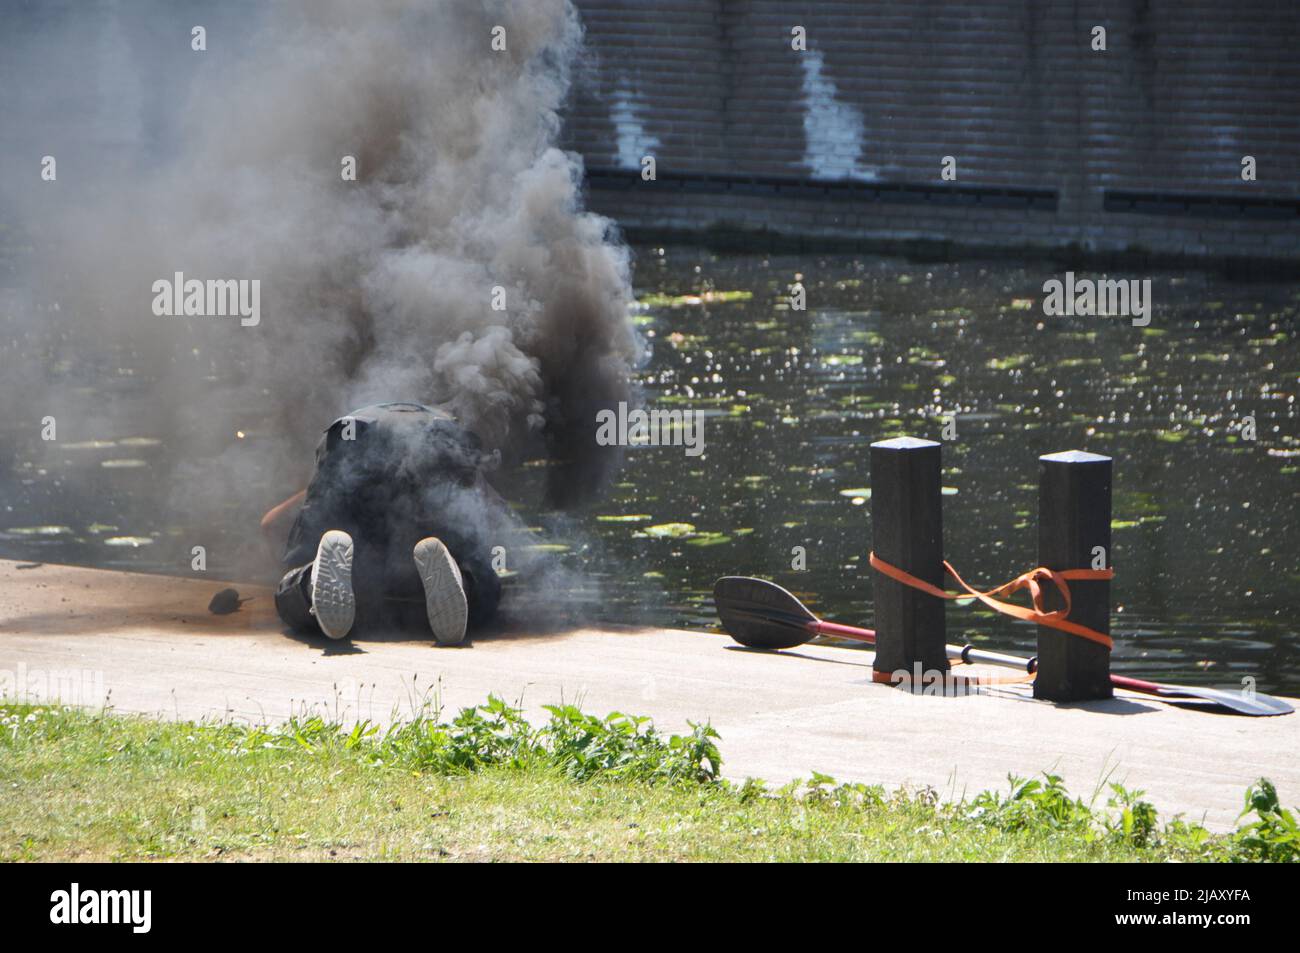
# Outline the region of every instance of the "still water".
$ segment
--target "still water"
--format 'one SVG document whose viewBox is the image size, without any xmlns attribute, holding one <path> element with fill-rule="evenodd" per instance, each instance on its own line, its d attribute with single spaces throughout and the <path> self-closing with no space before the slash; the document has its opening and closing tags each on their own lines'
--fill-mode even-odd
<svg viewBox="0 0 1300 953">
<path fill-rule="evenodd" d="M 1300 694 L 1300 546 L 1298 389 L 1300 284 L 1236 283 L 1194 272 L 1149 275 L 1155 308 L 1145 329 L 1119 317 L 1047 317 L 1041 308 L 1043 281 L 1064 274 L 1043 263 L 919 264 L 880 258 L 720 256 L 698 249 L 639 248 L 636 257 L 637 322 L 648 348 L 640 379 L 646 405 L 705 413 L 704 453 L 691 457 L 680 447 L 633 447 L 609 494 L 558 525 L 543 514 L 524 514 L 544 532 L 543 547 L 572 572 L 564 577 L 587 613 L 606 620 L 705 628 L 714 624 L 709 592 L 717 575 L 756 574 L 781 582 L 828 619 L 871 625 L 869 442 L 901 433 L 939 439 L 945 418 L 955 418 L 957 434 L 943 446 L 946 556 L 970 583 L 988 589 L 1035 565 L 1037 461 L 1040 454 L 1078 448 L 1114 457 L 1114 670 L 1189 683 L 1233 685 L 1252 675 L 1261 690 Z M 149 434 L 106 434 L 67 451 L 67 470 L 14 455 L 0 481 L 0 554 L 176 572 L 183 533 L 150 503 L 168 449 Z M 949 606 L 949 640 L 1033 654 L 1034 628 L 981 610 Z M 528 468 L 504 481 L 505 493 L 531 497 L 540 469 Z M 256 534 L 256 516 L 234 507 L 231 538 Z M 102 490 L 69 506 L 70 488 L 89 473 Z M 806 289 L 806 310 L 788 306 L 794 285 Z M 1255 440 L 1246 439 L 1241 425 L 1253 416 Z M 798 547 L 806 555 L 806 569 L 794 569 Z"/>
</svg>

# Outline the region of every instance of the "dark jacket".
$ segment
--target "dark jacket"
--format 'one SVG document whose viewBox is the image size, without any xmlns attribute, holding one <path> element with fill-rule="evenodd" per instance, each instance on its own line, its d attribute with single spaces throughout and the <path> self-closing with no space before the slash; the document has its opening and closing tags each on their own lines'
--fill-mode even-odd
<svg viewBox="0 0 1300 953">
<path fill-rule="evenodd" d="M 495 457 L 484 453 L 480 440 L 447 414 L 421 404 L 396 402 L 365 407 L 331 423 L 316 450 L 316 470 L 288 539 L 284 562 L 289 568 L 312 561 L 322 533 L 334 528 L 350 533 L 355 543 L 354 580 L 359 606 L 367 592 L 416 598 L 422 589 L 411 558 L 414 545 L 427 535 L 441 538 L 463 569 L 470 568 L 477 575 L 490 571 L 490 548 L 505 541 L 492 539 L 499 518 L 500 500 L 486 486 L 482 474 Z"/>
</svg>

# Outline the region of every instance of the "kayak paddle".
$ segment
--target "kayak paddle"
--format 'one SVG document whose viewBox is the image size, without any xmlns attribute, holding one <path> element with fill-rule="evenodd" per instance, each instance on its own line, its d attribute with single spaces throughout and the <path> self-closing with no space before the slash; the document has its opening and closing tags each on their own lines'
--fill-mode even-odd
<svg viewBox="0 0 1300 953">
<path fill-rule="evenodd" d="M 723 627 L 737 642 L 750 647 L 766 649 L 785 649 L 804 644 L 821 635 L 875 644 L 875 631 L 821 620 L 794 595 L 777 584 L 756 577 L 727 576 L 717 579 L 714 590 L 715 604 Z M 1208 688 L 1168 685 L 1113 674 L 1109 677 L 1115 687 L 1151 695 L 1172 701 L 1205 701 L 1240 714 L 1255 716 L 1270 716 L 1291 713 L 1294 709 L 1287 702 L 1265 694 L 1251 694 Z M 1033 673 L 1036 669 L 1037 658 L 1025 658 L 964 646 L 947 645 L 946 650 L 948 658 L 1006 666 Z"/>
</svg>

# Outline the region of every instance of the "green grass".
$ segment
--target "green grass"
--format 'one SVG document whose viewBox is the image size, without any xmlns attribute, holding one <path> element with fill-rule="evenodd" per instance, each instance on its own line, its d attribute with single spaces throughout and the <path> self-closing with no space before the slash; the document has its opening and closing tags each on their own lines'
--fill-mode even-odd
<svg viewBox="0 0 1300 953">
<path fill-rule="evenodd" d="M 250 859 L 647 860 L 1004 860 L 1033 861 L 1296 860 L 1300 850 L 1296 822 L 1264 780 L 1247 792 L 1248 817 L 1236 833 L 1220 836 L 1176 820 L 1162 825 L 1140 793 L 1113 786 L 1100 805 L 1068 796 L 1057 777 L 1013 781 L 1008 791 L 945 805 L 929 790 L 893 794 L 816 775 L 804 784 L 773 791 L 754 781 L 739 785 L 720 780 L 717 735 L 705 725 L 683 736 L 662 736 L 647 720 L 616 714 L 600 720 L 569 706 L 551 708 L 551 722 L 534 728 L 515 710 L 493 698 L 445 723 L 430 713 L 382 730 L 370 724 L 346 727 L 311 716 L 274 728 L 169 722 L 68 709 L 0 704 L 0 860 Z"/>
</svg>

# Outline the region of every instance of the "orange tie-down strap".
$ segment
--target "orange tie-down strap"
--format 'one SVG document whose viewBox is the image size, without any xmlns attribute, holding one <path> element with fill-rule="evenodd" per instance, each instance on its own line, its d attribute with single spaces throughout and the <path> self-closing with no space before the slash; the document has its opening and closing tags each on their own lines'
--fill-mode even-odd
<svg viewBox="0 0 1300 953">
<path fill-rule="evenodd" d="M 977 590 L 965 583 L 950 563 L 944 561 L 945 568 L 967 594 L 948 593 L 880 559 L 873 551 L 869 557 L 870 565 L 890 578 L 939 598 L 958 599 L 972 596 L 999 613 L 1061 630 L 1103 645 L 1109 650 L 1113 648 L 1113 640 L 1106 634 L 1067 620 L 1072 605 L 1068 580 L 1102 581 L 1114 579 L 1113 567 L 1102 570 L 1084 569 L 1053 570 L 1043 567 L 1037 567 L 994 589 L 983 591 Z M 1066 604 L 1063 609 L 1050 612 L 1043 611 L 1042 580 L 1053 582 Z M 1029 589 L 1033 609 L 994 598 L 1001 595 L 1009 595 L 1022 589 Z"/>
</svg>

